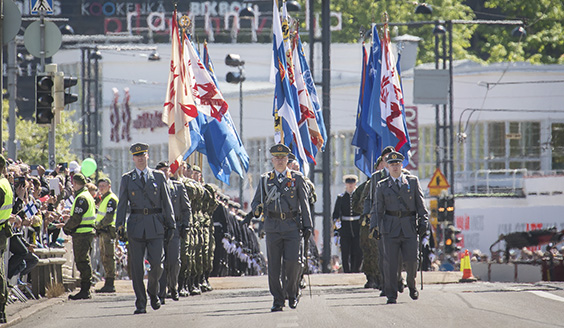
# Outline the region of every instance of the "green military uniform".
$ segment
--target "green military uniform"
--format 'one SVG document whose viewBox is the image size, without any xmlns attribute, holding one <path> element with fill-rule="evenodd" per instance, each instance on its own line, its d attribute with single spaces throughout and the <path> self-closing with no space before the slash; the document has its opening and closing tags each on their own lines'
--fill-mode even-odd
<svg viewBox="0 0 564 328">
<path fill-rule="evenodd" d="M 99 205 L 96 218 L 96 231 L 99 241 L 101 258 L 105 273 L 105 284 L 103 288 L 96 291 L 98 292 L 115 292 L 114 282 L 115 276 L 115 266 L 114 243 L 116 235 L 115 221 L 118 203 L 118 198 L 111 190 L 102 196 L 101 202 Z"/>
<path fill-rule="evenodd" d="M 381 277 L 379 263 L 379 249 L 377 240 L 369 237 L 369 216 L 363 213 L 364 202 L 367 196 L 369 198 L 369 191 L 371 187 L 371 180 L 369 179 L 357 187 L 352 196 L 352 205 L 355 212 L 362 213 L 361 217 L 360 236 L 360 244 L 363 254 L 363 260 L 362 269 L 367 279 L 367 281 L 364 287 L 367 288 L 380 288 Z"/>
<path fill-rule="evenodd" d="M 89 255 L 92 247 L 92 243 L 94 235 L 95 219 L 95 203 L 94 199 L 85 186 L 74 192 L 75 199 L 72 205 L 69 219 L 63 228 L 64 232 L 72 236 L 74 258 L 77 269 L 80 273 L 81 281 L 81 288 L 80 292 L 74 295 L 70 295 L 68 299 L 83 299 L 90 298 L 90 291 L 92 272 Z M 73 182 L 76 183 L 86 184 L 86 180 L 82 174 L 76 174 L 73 178 Z"/>
<path fill-rule="evenodd" d="M 181 265 L 179 277 L 179 285 L 181 281 L 188 288 L 188 292 L 193 295 L 197 295 L 201 293 L 199 286 L 195 281 L 202 266 L 197 264 L 202 262 L 201 252 L 202 248 L 202 210 L 204 205 L 202 201 L 206 192 L 200 183 L 187 177 L 184 181 L 188 197 L 191 201 L 192 219 L 191 229 L 189 229 L 185 242 L 181 240 L 181 245 L 184 249 L 181 253 Z"/>
<path fill-rule="evenodd" d="M 211 286 L 208 279 L 210 274 L 213 269 L 213 259 L 215 248 L 214 227 L 212 217 L 214 212 L 218 205 L 215 195 L 215 190 L 210 184 L 204 184 L 205 192 L 203 202 L 203 207 L 202 236 L 203 243 L 202 248 L 202 275 L 199 279 L 201 285 L 202 291 L 208 291 L 212 290 Z"/>
<path fill-rule="evenodd" d="M 2 260 L 7 247 L 7 240 L 12 235 L 10 226 L 8 222 L 12 211 L 13 201 L 13 191 L 9 182 L 2 173 L 0 180 L 0 257 Z M 6 270 L 3 259 L 0 263 L 0 323 L 6 323 L 7 321 L 5 313 L 5 308 L 7 301 L 8 292 L 7 289 Z M 0 170 L 3 174 L 6 162 L 3 156 L 0 154 Z"/>
</svg>

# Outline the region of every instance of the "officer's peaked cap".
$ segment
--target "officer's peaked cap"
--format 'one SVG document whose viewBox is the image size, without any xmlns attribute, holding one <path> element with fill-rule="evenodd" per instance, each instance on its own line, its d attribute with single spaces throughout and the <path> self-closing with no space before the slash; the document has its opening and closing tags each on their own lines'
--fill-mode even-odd
<svg viewBox="0 0 564 328">
<path fill-rule="evenodd" d="M 386 160 L 388 164 L 394 163 L 403 162 L 404 158 L 404 157 L 401 153 L 397 152 L 394 151 L 389 154 Z"/>
<path fill-rule="evenodd" d="M 290 149 L 287 146 L 283 144 L 276 144 L 270 148 L 270 152 L 272 156 L 282 156 L 280 157 L 286 156 L 290 153 Z"/>
<path fill-rule="evenodd" d="M 132 145 L 131 144 L 130 151 L 132 155 L 139 155 L 148 152 L 149 146 L 148 144 L 144 143 L 136 143 Z"/>
</svg>

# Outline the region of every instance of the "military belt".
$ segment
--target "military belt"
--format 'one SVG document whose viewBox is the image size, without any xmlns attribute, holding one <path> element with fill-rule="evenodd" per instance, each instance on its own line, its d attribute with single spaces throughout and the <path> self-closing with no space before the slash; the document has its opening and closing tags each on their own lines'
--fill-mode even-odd
<svg viewBox="0 0 564 328">
<path fill-rule="evenodd" d="M 292 219 L 296 217 L 297 217 L 298 213 L 297 211 L 287 212 L 283 213 L 277 212 L 268 211 L 267 213 L 267 217 L 271 218 L 282 219 L 280 220 Z"/>
<path fill-rule="evenodd" d="M 343 221 L 356 221 L 360 219 L 360 216 L 342 216 L 341 219 Z"/>
<path fill-rule="evenodd" d="M 131 209 L 131 214 L 142 214 L 146 215 L 153 214 L 158 214 L 162 213 L 162 208 L 144 208 L 142 209 Z"/>
<path fill-rule="evenodd" d="M 385 214 L 387 215 L 399 217 L 404 217 L 415 216 L 417 212 L 413 211 L 392 211 L 386 210 Z"/>
</svg>

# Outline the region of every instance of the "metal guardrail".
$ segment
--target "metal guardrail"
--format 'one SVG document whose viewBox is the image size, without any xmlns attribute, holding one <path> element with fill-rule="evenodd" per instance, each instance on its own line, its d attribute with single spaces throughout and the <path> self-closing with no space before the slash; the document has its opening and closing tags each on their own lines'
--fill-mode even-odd
<svg viewBox="0 0 564 328">
<path fill-rule="evenodd" d="M 466 171 L 456 173 L 455 182 L 455 193 L 460 194 L 474 194 L 478 195 L 495 194 L 507 194 L 516 196 L 520 196 L 524 195 L 524 178 L 529 174 L 527 169 L 507 169 L 505 170 L 479 170 L 470 172 Z"/>
</svg>

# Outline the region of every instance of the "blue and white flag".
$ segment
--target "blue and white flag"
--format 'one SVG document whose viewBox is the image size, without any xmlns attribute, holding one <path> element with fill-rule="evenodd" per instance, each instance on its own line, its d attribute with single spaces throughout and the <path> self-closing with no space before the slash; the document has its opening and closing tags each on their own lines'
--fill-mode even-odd
<svg viewBox="0 0 564 328">
<path fill-rule="evenodd" d="M 275 142 L 282 142 L 287 145 L 292 145 L 293 151 L 301 161 L 307 162 L 307 157 L 304 145 L 298 124 L 299 118 L 295 110 L 299 105 L 297 97 L 297 92 L 292 92 L 291 85 L 288 75 L 288 67 L 286 59 L 286 53 L 279 12 L 276 1 L 273 1 L 273 61 L 272 66 L 275 73 L 275 94 L 273 114 L 275 118 Z M 283 127 L 284 133 L 284 140 L 282 140 L 282 135 L 278 133 L 276 126 Z M 302 165 L 302 169 L 307 173 L 307 165 Z M 281 118 L 282 122 L 277 121 Z"/>
<path fill-rule="evenodd" d="M 26 205 L 24 207 L 24 211 L 27 218 L 32 218 L 38 211 L 35 202 L 31 201 Z"/>
</svg>

